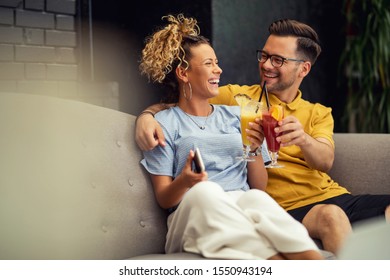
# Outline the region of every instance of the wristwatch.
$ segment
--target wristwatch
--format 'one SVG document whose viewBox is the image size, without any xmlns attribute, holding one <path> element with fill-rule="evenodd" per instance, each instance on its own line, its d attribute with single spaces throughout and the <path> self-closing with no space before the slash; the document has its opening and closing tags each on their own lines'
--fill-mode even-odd
<svg viewBox="0 0 390 280">
<path fill-rule="evenodd" d="M 250 151 L 249 154 L 249 156 L 259 156 L 257 155 L 261 154 L 258 150 L 258 149 L 257 147 L 254 151 Z"/>
</svg>

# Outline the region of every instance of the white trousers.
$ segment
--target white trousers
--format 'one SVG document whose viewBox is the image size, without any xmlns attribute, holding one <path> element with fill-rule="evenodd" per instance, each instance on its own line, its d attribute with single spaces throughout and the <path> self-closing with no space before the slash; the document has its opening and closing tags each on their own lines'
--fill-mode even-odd
<svg viewBox="0 0 390 280">
<path fill-rule="evenodd" d="M 168 229 L 165 253 L 187 252 L 198 253 L 208 258 L 223 259 L 266 259 L 280 252 L 285 253 L 301 252 L 308 250 L 319 250 L 309 235 L 305 227 L 293 218 L 265 192 L 257 190 L 226 192 L 216 183 L 205 181 L 197 184 L 188 191 L 177 209 L 168 217 Z"/>
</svg>

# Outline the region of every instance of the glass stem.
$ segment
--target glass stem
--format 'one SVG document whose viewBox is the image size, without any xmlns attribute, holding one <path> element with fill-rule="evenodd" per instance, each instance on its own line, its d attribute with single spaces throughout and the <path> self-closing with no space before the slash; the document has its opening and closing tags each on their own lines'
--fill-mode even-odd
<svg viewBox="0 0 390 280">
<path fill-rule="evenodd" d="M 246 156 L 249 156 L 250 148 L 250 146 L 249 145 L 245 145 L 244 152 Z"/>
<path fill-rule="evenodd" d="M 277 165 L 277 163 L 278 153 L 276 152 L 270 152 L 272 151 L 269 152 L 271 159 L 271 165 Z"/>
</svg>

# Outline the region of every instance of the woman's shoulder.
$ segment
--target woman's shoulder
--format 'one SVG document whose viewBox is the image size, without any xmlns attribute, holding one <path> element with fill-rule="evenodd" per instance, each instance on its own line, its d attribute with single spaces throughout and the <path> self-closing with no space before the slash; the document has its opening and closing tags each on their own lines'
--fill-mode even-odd
<svg viewBox="0 0 390 280">
<path fill-rule="evenodd" d="M 172 106 L 174 107 L 169 107 L 168 109 L 162 110 L 155 114 L 155 118 L 158 119 L 162 119 L 177 116 L 178 112 L 178 107 L 176 106 Z"/>
<path fill-rule="evenodd" d="M 155 114 L 155 119 L 162 125 L 171 127 L 173 125 L 178 123 L 177 120 L 180 119 L 180 113 L 178 109 L 179 108 L 175 106 L 161 111 Z"/>
<path fill-rule="evenodd" d="M 238 115 L 240 114 L 240 107 L 236 105 L 213 105 L 217 113 L 218 112 L 223 114 L 227 114 Z"/>
</svg>

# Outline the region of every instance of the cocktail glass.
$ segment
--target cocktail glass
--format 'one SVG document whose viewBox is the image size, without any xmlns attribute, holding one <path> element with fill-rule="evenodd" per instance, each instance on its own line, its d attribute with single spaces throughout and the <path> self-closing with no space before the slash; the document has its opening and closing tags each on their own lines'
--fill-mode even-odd
<svg viewBox="0 0 390 280">
<path fill-rule="evenodd" d="M 265 167 L 270 168 L 279 168 L 284 166 L 277 163 L 278 154 L 280 147 L 280 143 L 276 139 L 280 134 L 275 132 L 275 129 L 278 125 L 278 121 L 282 120 L 284 116 L 284 111 L 282 106 L 278 105 L 274 105 L 268 109 L 267 107 L 263 108 L 262 119 L 262 126 L 271 159 L 271 163 Z"/>
<path fill-rule="evenodd" d="M 256 118 L 261 118 L 262 114 L 263 107 L 263 103 L 251 100 L 250 101 L 241 103 L 240 105 L 241 111 L 240 110 L 241 122 L 241 133 L 243 145 L 243 154 L 240 158 L 239 156 L 238 159 L 246 161 L 253 161 L 255 160 L 249 156 L 251 155 L 249 155 L 251 143 L 249 139 L 247 139 L 247 134 L 246 129 L 250 129 L 249 124 L 249 122 L 254 122 Z"/>
</svg>

